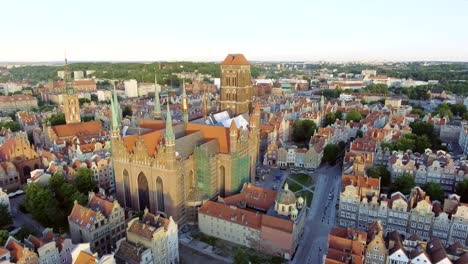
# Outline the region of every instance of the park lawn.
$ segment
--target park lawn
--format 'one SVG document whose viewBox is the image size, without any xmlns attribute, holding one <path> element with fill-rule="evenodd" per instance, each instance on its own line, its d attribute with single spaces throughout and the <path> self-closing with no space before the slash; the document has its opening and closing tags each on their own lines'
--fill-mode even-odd
<svg viewBox="0 0 468 264">
<path fill-rule="evenodd" d="M 311 182 L 312 182 L 312 178 L 308 175 L 306 174 L 301 173 L 297 174 L 291 174 L 289 177 L 295 180 L 300 183 L 304 186 L 310 186 Z"/>
<path fill-rule="evenodd" d="M 292 191 L 292 192 L 296 192 L 302 190 L 303 188 L 304 187 L 299 184 L 293 181 L 288 179 L 288 180 L 285 181 L 288 183 L 288 189 Z"/>
</svg>

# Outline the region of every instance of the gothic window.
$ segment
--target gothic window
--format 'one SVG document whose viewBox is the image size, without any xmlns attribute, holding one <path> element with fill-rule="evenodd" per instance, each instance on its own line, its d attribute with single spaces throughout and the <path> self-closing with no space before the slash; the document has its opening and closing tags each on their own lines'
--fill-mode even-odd
<svg viewBox="0 0 468 264">
<path fill-rule="evenodd" d="M 143 172 L 141 172 L 138 176 L 138 180 L 137 178 L 138 184 L 138 190 L 139 204 L 139 208 L 140 210 L 144 210 L 146 208 L 150 209 L 149 208 L 149 190 L 147 178 Z"/>
<path fill-rule="evenodd" d="M 129 175 L 128 171 L 124 169 L 123 174 L 123 178 L 124 196 L 125 207 L 130 208 L 132 207 L 131 199 L 130 186 L 129 179 Z"/>
<path fill-rule="evenodd" d="M 220 166 L 219 169 L 219 189 L 220 195 L 221 197 L 225 197 L 225 168 L 224 166 Z"/>
<path fill-rule="evenodd" d="M 156 181 L 156 185 L 157 203 L 158 207 L 157 210 L 163 212 L 165 211 L 164 202 L 164 196 L 163 183 L 161 178 L 159 176 Z"/>
</svg>

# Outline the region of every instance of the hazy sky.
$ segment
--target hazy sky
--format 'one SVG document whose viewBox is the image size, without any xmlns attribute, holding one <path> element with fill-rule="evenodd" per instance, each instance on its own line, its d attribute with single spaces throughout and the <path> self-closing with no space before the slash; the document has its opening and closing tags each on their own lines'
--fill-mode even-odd
<svg viewBox="0 0 468 264">
<path fill-rule="evenodd" d="M 468 61 L 468 0 L 297 0 L 231 0 L 189 0 L 185 1 L 131 0 L 2 0 L 0 4 L 2 23 L 0 34 L 0 61 L 62 61 L 66 48 L 69 60 L 111 60 L 115 61 L 136 60 L 222 60 L 227 53 L 244 53 L 249 60 L 439 60 Z"/>
</svg>

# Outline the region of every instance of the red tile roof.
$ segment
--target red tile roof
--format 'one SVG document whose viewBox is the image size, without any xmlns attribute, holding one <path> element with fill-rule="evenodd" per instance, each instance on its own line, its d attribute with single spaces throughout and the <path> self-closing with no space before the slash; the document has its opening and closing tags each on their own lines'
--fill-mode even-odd
<svg viewBox="0 0 468 264">
<path fill-rule="evenodd" d="M 246 59 L 243 54 L 229 54 L 224 60 L 221 64 L 222 65 L 250 65 L 248 61 Z"/>
</svg>

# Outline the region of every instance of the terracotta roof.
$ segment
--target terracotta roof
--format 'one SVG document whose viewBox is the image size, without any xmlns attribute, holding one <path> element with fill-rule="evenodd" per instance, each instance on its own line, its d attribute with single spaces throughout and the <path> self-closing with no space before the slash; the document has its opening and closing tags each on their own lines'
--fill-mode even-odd
<svg viewBox="0 0 468 264">
<path fill-rule="evenodd" d="M 143 141 L 146 146 L 148 150 L 148 155 L 153 155 L 157 148 L 160 142 L 162 142 L 163 138 L 163 130 L 159 130 L 140 135 L 143 139 Z M 134 148 L 136 143 L 139 136 L 135 134 L 135 135 L 128 136 L 123 138 L 126 147 L 129 152 L 133 151 Z"/>
<path fill-rule="evenodd" d="M 11 238 L 7 240 L 9 241 L 8 242 L 5 246 L 5 248 L 9 250 L 11 255 L 11 259 L 14 263 L 15 262 L 21 259 L 23 255 L 23 247 L 19 242 L 12 238 Z"/>
<path fill-rule="evenodd" d="M 2 256 L 8 253 L 10 253 L 8 252 L 10 251 L 5 248 L 1 246 L 0 247 L 0 256 Z"/>
<path fill-rule="evenodd" d="M 89 228 L 93 227 L 94 221 L 96 218 L 96 212 L 92 210 L 77 203 L 76 203 L 73 208 L 69 216 L 70 221 L 75 223 L 83 227 Z"/>
<path fill-rule="evenodd" d="M 277 192 L 273 190 L 261 188 L 256 186 L 249 183 L 244 183 L 241 193 L 224 198 L 224 203 L 228 205 L 239 205 L 239 202 L 245 202 L 247 206 L 255 209 L 259 209 L 265 211 L 266 211 L 273 206 Z"/>
<path fill-rule="evenodd" d="M 96 258 L 92 255 L 86 252 L 82 251 L 81 251 L 77 257 L 75 261 L 75 263 L 84 264 L 95 264 L 96 262 Z"/>
<path fill-rule="evenodd" d="M 106 217 L 109 217 L 112 212 L 113 206 L 113 202 L 103 198 L 99 197 L 99 195 L 94 195 L 88 203 L 88 207 L 96 211 L 96 210 L 100 210 Z"/>
<path fill-rule="evenodd" d="M 52 128 L 59 138 L 64 137 L 68 137 L 75 136 L 83 134 L 98 133 L 102 131 L 103 131 L 103 129 L 100 121 L 89 121 L 91 122 L 86 122 L 71 124 L 69 124 L 54 126 Z"/>
<path fill-rule="evenodd" d="M 198 212 L 207 215 L 221 219 L 227 221 L 252 228 L 259 229 L 261 228 L 262 219 L 262 215 L 253 212 L 238 208 L 234 206 L 230 206 L 220 203 L 209 201 L 207 201 L 200 207 Z"/>
<path fill-rule="evenodd" d="M 246 59 L 243 54 L 229 54 L 224 60 L 221 64 L 222 65 L 250 65 L 248 61 Z"/>
<path fill-rule="evenodd" d="M 189 134 L 198 131 L 202 131 L 205 139 L 215 139 L 218 141 L 221 154 L 222 153 L 229 153 L 229 130 L 230 129 L 219 126 L 213 126 L 198 124 L 189 123 L 186 128 L 186 132 Z"/>
<path fill-rule="evenodd" d="M 0 102 L 13 102 L 29 100 L 36 100 L 36 98 L 35 98 L 30 95 L 11 95 L 9 96 L 0 96 Z"/>
</svg>

